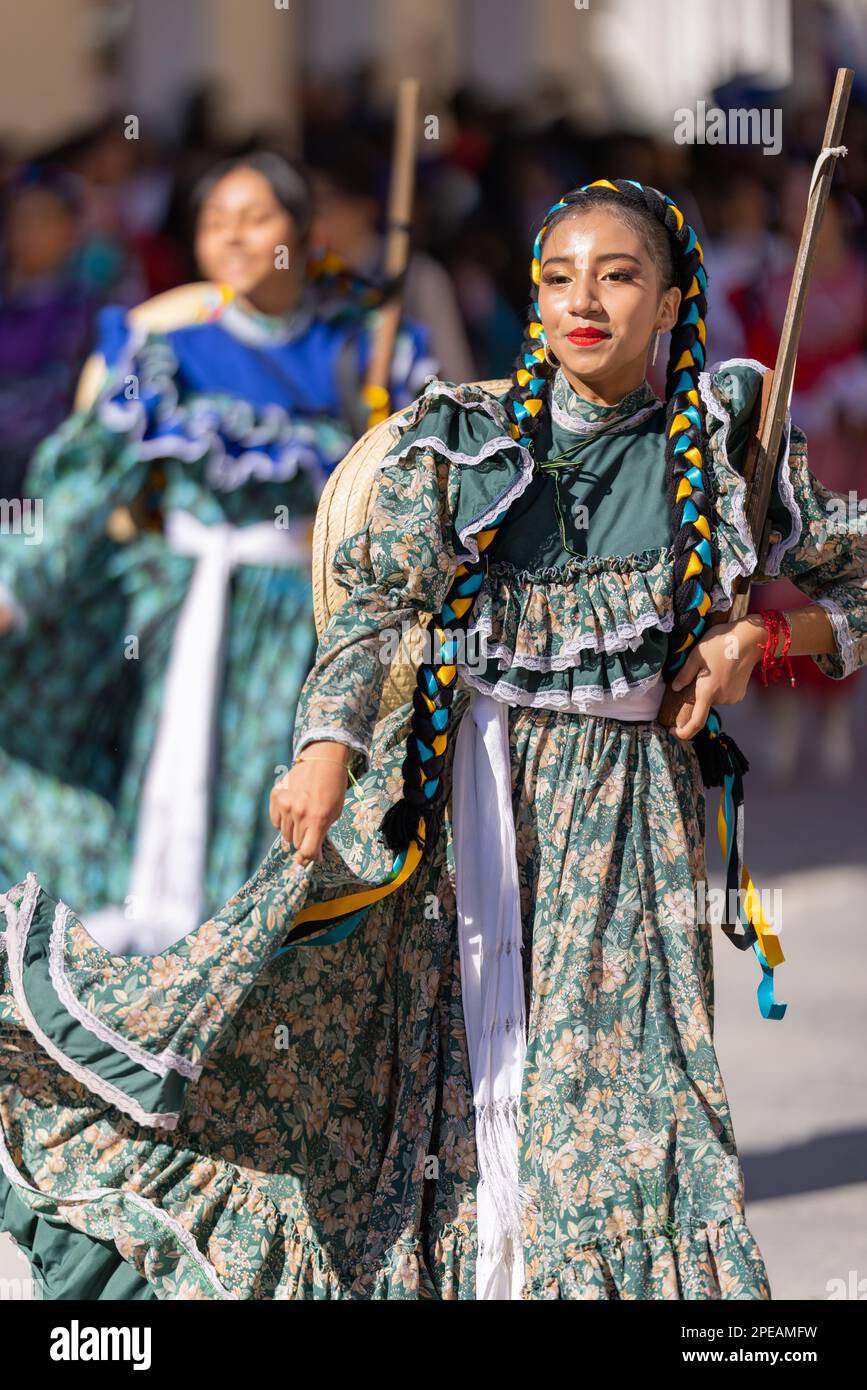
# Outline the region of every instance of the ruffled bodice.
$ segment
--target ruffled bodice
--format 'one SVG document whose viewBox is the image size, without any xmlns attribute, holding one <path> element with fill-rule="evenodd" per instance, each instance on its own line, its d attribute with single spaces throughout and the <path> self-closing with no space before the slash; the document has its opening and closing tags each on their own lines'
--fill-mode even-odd
<svg viewBox="0 0 867 1390">
<path fill-rule="evenodd" d="M 492 562 L 485 577 L 467 632 L 465 665 L 461 674 L 467 684 L 517 703 L 552 708 L 590 708 L 606 696 L 619 698 L 631 691 L 643 691 L 657 683 L 672 622 L 671 557 L 669 549 L 662 547 L 635 554 L 574 559 L 562 565 L 534 570 L 518 569 L 506 561 Z"/>
<path fill-rule="evenodd" d="M 535 671 L 565 670 L 580 663 L 582 655 L 613 654 L 640 647 L 648 629 L 670 630 L 672 620 L 671 551 L 663 547 L 628 556 L 605 556 L 571 560 L 563 565 L 532 570 L 518 569 L 506 561 L 492 561 L 484 580 L 467 634 L 485 638 L 486 653 L 505 670 L 516 666 Z"/>
<path fill-rule="evenodd" d="M 673 620 L 673 540 L 666 479 L 664 407 L 646 382 L 615 405 L 601 406 L 583 399 L 558 371 L 533 455 L 512 438 L 502 399 L 477 388 L 434 381 L 395 427 L 396 443 L 384 465 L 388 470 L 425 452 L 448 462 L 447 503 L 454 556 L 477 558 L 476 534 L 501 518 L 496 537 L 486 552 L 484 580 L 472 609 L 459 665 L 462 682 L 512 703 L 586 711 L 659 686 Z M 707 440 L 705 476 L 714 511 L 712 608 L 727 608 L 737 576 L 755 573 L 756 555 L 744 514 L 743 456 L 764 367 L 752 361 L 733 361 L 701 374 L 700 393 Z M 779 574 L 785 556 L 792 563 L 804 530 L 803 503 L 815 501 L 816 482 L 807 471 L 805 437 L 787 420 L 770 511 L 775 533 L 765 569 L 768 576 Z M 846 656 L 819 659 L 830 673 L 852 667 L 852 651 Z M 826 600 L 839 635 L 851 637 L 835 599 Z"/>
<path fill-rule="evenodd" d="M 551 415 L 539 437 L 534 458 L 511 439 L 501 402 L 476 388 L 431 384 L 401 428 L 396 454 L 403 457 L 420 445 L 460 466 L 450 482 L 455 552 L 474 555 L 474 536 L 508 506 L 508 513 L 487 553 L 486 574 L 469 619 L 460 671 L 462 682 L 513 703 L 580 710 L 657 685 L 673 620 L 670 533 L 665 481 L 664 410 L 647 383 L 613 406 L 598 406 L 579 397 L 558 373 L 554 383 Z M 557 476 L 545 465 L 560 460 Z M 582 445 L 573 465 L 569 454 Z"/>
</svg>

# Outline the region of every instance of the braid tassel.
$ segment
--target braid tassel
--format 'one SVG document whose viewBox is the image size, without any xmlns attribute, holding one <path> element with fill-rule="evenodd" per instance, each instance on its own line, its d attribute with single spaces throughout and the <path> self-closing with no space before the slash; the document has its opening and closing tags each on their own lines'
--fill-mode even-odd
<svg viewBox="0 0 867 1390">
<path fill-rule="evenodd" d="M 714 751 L 707 765 L 706 785 L 720 785 L 721 789 L 717 820 L 718 839 L 726 862 L 726 911 L 722 929 L 734 946 L 742 951 L 752 946 L 763 974 L 757 993 L 760 1012 L 764 1019 L 782 1020 L 788 1006 L 775 1000 L 773 969 L 785 960 L 778 935 L 764 915 L 760 898 L 743 859 L 744 831 L 743 774 L 749 765 L 734 740 L 723 732 L 717 711 L 712 709 L 702 733 L 707 745 Z M 737 922 L 744 928 L 740 934 L 736 929 Z"/>
</svg>

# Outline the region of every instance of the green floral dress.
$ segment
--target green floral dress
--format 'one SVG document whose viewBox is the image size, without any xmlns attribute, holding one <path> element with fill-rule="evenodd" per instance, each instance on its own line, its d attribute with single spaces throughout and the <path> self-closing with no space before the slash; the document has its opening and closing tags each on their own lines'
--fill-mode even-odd
<svg viewBox="0 0 867 1390">
<path fill-rule="evenodd" d="M 557 458 L 604 424 L 606 431 L 555 477 L 514 444 L 500 402 L 477 388 L 433 382 L 403 420 L 367 526 L 340 546 L 335 566 L 348 596 L 326 629 L 300 701 L 294 751 L 319 738 L 350 744 L 359 785 L 326 838 L 322 862 L 300 868 L 278 838 L 255 874 L 213 917 L 156 957 L 110 955 L 33 874 L 8 892 L 0 1013 L 0 1222 L 30 1254 L 50 1296 L 260 1299 L 475 1299 L 478 1240 L 476 1131 L 461 984 L 450 796 L 438 842 L 405 884 L 371 907 L 345 940 L 278 951 L 300 909 L 385 883 L 393 865 L 377 833 L 383 812 L 399 796 L 409 706 L 377 722 L 385 638 L 420 613 L 439 609 L 458 558 L 509 500 L 473 618 L 453 711 L 459 722 L 478 691 L 506 702 L 519 886 L 527 1036 L 519 1121 L 521 1178 L 533 1196 L 523 1231 L 524 1299 L 770 1299 L 765 1262 L 745 1219 L 742 1171 L 715 1045 L 712 928 L 693 911 L 704 870 L 704 798 L 695 755 L 654 719 L 617 719 L 617 701 L 653 700 L 672 618 L 662 412 L 648 387 L 596 412 L 558 377 L 539 462 Z M 838 528 L 835 498 L 808 471 L 804 436 L 792 426 L 777 471 L 773 511 L 778 536 L 766 570 L 785 574 L 830 611 L 838 646 L 820 666 L 838 679 L 867 662 L 867 537 Z M 762 372 L 754 363 L 733 363 L 701 378 L 716 521 L 716 607 L 725 604 L 736 574 L 754 572 L 756 559 L 743 519 L 741 455 Z"/>
</svg>

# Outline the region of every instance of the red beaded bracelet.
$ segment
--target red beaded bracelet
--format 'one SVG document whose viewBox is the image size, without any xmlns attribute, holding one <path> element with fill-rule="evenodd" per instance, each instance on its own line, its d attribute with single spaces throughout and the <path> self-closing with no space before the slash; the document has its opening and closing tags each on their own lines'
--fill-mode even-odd
<svg viewBox="0 0 867 1390">
<path fill-rule="evenodd" d="M 785 613 L 778 610 L 765 610 L 761 612 L 766 630 L 766 639 L 763 651 L 762 666 L 763 685 L 767 686 L 769 673 L 774 682 L 780 678 L 784 664 L 788 672 L 789 682 L 793 688 L 797 684 L 788 654 L 791 646 L 791 628 Z M 781 624 L 784 630 L 784 642 L 783 649 L 779 656 L 774 655 L 778 640 Z"/>
</svg>

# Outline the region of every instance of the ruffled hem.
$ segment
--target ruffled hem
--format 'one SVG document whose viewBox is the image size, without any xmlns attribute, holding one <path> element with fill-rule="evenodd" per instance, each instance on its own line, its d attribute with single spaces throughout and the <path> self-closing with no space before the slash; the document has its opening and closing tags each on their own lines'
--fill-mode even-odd
<svg viewBox="0 0 867 1390">
<path fill-rule="evenodd" d="M 529 1276 L 521 1292 L 522 1300 L 543 1300 L 770 1300 L 771 1294 L 764 1261 L 742 1211 L 721 1219 L 709 1221 L 680 1233 L 661 1230 L 631 1232 L 613 1239 L 563 1246 L 554 1260 Z"/>
<path fill-rule="evenodd" d="M 233 1300 L 434 1298 L 471 1296 L 473 1251 L 467 1227 L 443 1227 L 433 1247 L 433 1272 L 425 1261 L 420 1236 L 407 1236 L 361 1260 L 366 1229 L 356 1230 L 357 1264 L 350 1248 L 335 1264 L 316 1229 L 329 1215 L 308 1212 L 303 1191 L 277 1195 L 234 1158 L 196 1144 L 196 1116 L 178 1124 L 185 1083 L 198 1080 L 202 1068 L 175 1051 L 150 1052 L 93 1014 L 93 989 L 61 977 L 63 941 L 87 935 L 62 904 L 44 897 L 34 875 L 1 897 L 10 930 L 2 937 L 0 1010 L 6 1038 L 18 1038 L 4 1053 L 0 1106 L 0 1215 L 23 1233 L 25 1246 L 50 1274 L 50 1297 L 75 1298 L 98 1287 L 126 1296 L 189 1300 Z M 110 961 L 128 970 L 132 959 L 115 958 L 92 942 L 97 963 L 85 977 L 114 988 L 103 974 Z M 10 1087 L 34 1113 L 20 1135 L 4 1091 Z M 155 1086 L 162 1109 L 140 1106 L 130 1093 Z M 181 1078 L 176 1098 L 163 1093 L 172 1076 Z M 205 1098 L 195 1116 L 208 1113 Z M 48 1021 L 49 1002 L 57 1017 Z"/>
<path fill-rule="evenodd" d="M 400 1299 L 435 1301 L 471 1300 L 475 1298 L 475 1239 L 467 1224 L 442 1226 L 433 1242 L 431 1256 L 432 1270 L 424 1252 L 424 1243 L 421 1236 L 408 1237 L 396 1243 L 372 1273 L 361 1272 L 352 1286 L 352 1297 L 372 1301 Z"/>
<path fill-rule="evenodd" d="M 0 1130 L 0 1163 L 12 1201 L 33 1220 L 20 1246 L 29 1259 L 36 1255 L 49 1298 L 61 1299 L 91 1298 L 96 1262 L 103 1297 L 154 1297 L 161 1300 L 288 1301 L 473 1300 L 476 1256 L 473 1237 L 465 1225 L 443 1227 L 433 1244 L 433 1271 L 427 1262 L 421 1236 L 401 1238 L 377 1261 L 364 1261 L 353 1278 L 338 1272 L 309 1231 L 278 1211 L 274 1203 L 238 1174 L 228 1192 L 220 1219 L 206 1235 L 184 1224 L 187 1216 L 181 1205 L 173 1213 L 129 1190 L 108 1188 L 57 1196 L 29 1186 L 15 1169 Z M 251 1279 L 240 1289 L 233 1287 L 233 1254 L 237 1249 L 230 1230 L 234 1213 L 244 1208 L 258 1215 L 263 1226 L 257 1246 L 260 1262 Z M 8 1201 L 0 1204 L 1 1230 L 14 1224 Z M 78 1255 L 73 1265 L 67 1256 L 72 1237 Z M 212 1166 L 229 1169 L 230 1165 L 214 1161 Z M 45 1268 L 54 1269 L 46 1282 Z M 113 1241 L 116 1253 L 105 1247 Z M 207 1255 L 199 1247 L 204 1239 Z"/>
<path fill-rule="evenodd" d="M 673 624 L 672 589 L 672 556 L 668 547 L 633 555 L 593 558 L 550 570 L 518 571 L 503 563 L 491 563 L 477 600 L 466 640 L 479 639 L 484 657 L 498 661 L 501 671 L 517 667 L 533 671 L 563 671 L 580 664 L 581 652 L 607 654 L 639 649 L 648 630 L 670 631 Z"/>
<path fill-rule="evenodd" d="M 6 1002 L 0 999 L 0 1015 L 15 1016 L 51 1061 L 94 1095 L 143 1126 L 164 1131 L 175 1129 L 186 1090 L 201 1074 L 201 1064 L 168 1045 L 152 1050 L 108 1025 L 91 1010 L 69 980 L 66 950 L 69 932 L 83 935 L 102 960 L 116 960 L 129 972 L 131 960 L 112 956 L 89 936 L 64 903 L 46 899 L 34 873 L 0 897 L 0 911 L 5 914 L 7 925 L 4 940 L 8 985 Z"/>
</svg>

